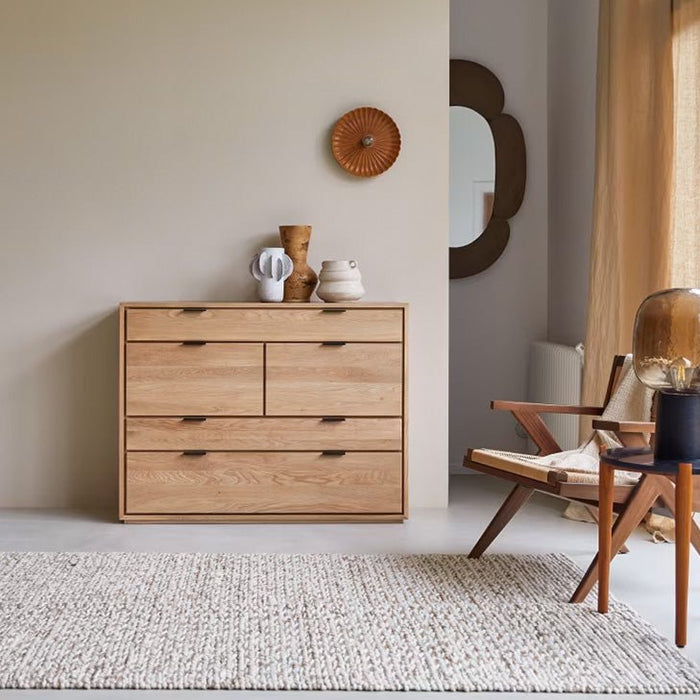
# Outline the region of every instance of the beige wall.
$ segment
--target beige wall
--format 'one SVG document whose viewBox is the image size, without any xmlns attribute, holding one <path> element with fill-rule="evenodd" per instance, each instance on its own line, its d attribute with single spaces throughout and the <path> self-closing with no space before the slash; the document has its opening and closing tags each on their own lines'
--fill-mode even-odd
<svg viewBox="0 0 700 700">
<path fill-rule="evenodd" d="M 548 53 L 549 199 L 549 264 L 548 327 L 549 339 L 554 342 L 573 345 L 584 340 L 586 323 L 590 245 L 592 228 L 595 163 L 595 127 L 598 0 L 549 0 Z"/>
<path fill-rule="evenodd" d="M 475 276 L 450 282 L 450 461 L 454 471 L 463 471 L 460 465 L 466 446 L 485 446 L 519 450 L 525 449 L 527 443 L 515 433 L 513 417 L 489 411 L 489 400 L 496 398 L 524 399 L 526 394 L 528 353 L 531 340 L 545 340 L 547 333 L 547 238 L 548 234 L 547 77 L 547 0 L 451 0 L 450 53 L 452 58 L 468 59 L 481 63 L 494 72 L 504 86 L 505 110 L 517 118 L 523 130 L 527 153 L 527 180 L 524 201 L 518 213 L 510 221 L 510 241 L 502 256 L 487 270 Z"/>
<path fill-rule="evenodd" d="M 447 487 L 448 0 L 61 0 L 2 0 L 0 6 L 0 174 L 0 298 L 2 302 L 0 385 L 0 506 L 114 505 L 116 481 L 116 305 L 119 300 L 186 299 L 247 300 L 254 294 L 246 266 L 254 250 L 272 240 L 279 223 L 311 223 L 315 227 L 309 260 L 317 266 L 327 257 L 357 257 L 363 272 L 369 300 L 410 301 L 410 484 L 412 505 L 445 506 Z M 334 120 L 348 109 L 367 103 L 393 114 L 402 131 L 403 149 L 395 167 L 377 179 L 361 180 L 344 175 L 328 155 L 328 135 Z"/>
</svg>

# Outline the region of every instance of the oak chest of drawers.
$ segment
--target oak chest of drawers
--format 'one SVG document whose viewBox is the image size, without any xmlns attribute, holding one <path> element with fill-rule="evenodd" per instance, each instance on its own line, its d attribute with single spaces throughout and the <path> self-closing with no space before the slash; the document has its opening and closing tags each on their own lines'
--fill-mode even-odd
<svg viewBox="0 0 700 700">
<path fill-rule="evenodd" d="M 401 304 L 336 304 L 125 303 L 120 306 L 119 477 L 119 518 L 125 521 L 402 521 L 406 516 L 406 306 Z"/>
</svg>

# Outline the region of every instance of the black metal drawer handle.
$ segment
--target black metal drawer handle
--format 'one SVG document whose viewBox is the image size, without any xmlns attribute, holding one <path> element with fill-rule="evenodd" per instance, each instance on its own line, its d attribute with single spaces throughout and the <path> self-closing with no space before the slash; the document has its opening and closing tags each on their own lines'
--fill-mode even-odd
<svg viewBox="0 0 700 700">
<path fill-rule="evenodd" d="M 347 453 L 346 452 L 342 450 L 325 450 L 322 452 L 322 456 L 343 456 Z"/>
<path fill-rule="evenodd" d="M 203 456 L 207 454 L 207 450 L 186 450 L 182 452 L 183 457 L 184 456 Z"/>
<path fill-rule="evenodd" d="M 183 341 L 181 344 L 185 346 L 202 346 L 207 344 L 207 342 L 206 341 L 198 340 L 186 340 L 188 341 Z"/>
<path fill-rule="evenodd" d="M 321 422 L 342 422 L 346 421 L 346 417 L 336 416 L 326 416 L 321 418 Z"/>
<path fill-rule="evenodd" d="M 181 311 L 184 313 L 200 313 L 204 312 L 208 310 L 206 307 L 183 307 Z"/>
<path fill-rule="evenodd" d="M 347 311 L 347 309 L 343 308 L 325 308 L 320 311 L 323 313 L 342 313 Z"/>
<path fill-rule="evenodd" d="M 323 346 L 342 346 L 346 345 L 346 342 L 342 341 L 325 341 L 320 344 Z"/>
<path fill-rule="evenodd" d="M 208 419 L 207 418 L 203 416 L 196 416 L 193 415 L 189 416 L 184 416 L 181 421 L 188 422 L 204 422 Z"/>
</svg>

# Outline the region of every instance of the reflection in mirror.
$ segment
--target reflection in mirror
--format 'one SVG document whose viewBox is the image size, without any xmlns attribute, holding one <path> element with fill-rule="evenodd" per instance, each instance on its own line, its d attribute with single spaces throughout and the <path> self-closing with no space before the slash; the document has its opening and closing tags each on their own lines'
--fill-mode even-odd
<svg viewBox="0 0 700 700">
<path fill-rule="evenodd" d="M 485 118 L 472 109 L 460 106 L 450 106 L 450 247 L 461 247 L 473 242 L 483 233 L 491 217 L 494 197 L 495 165 L 495 150 L 492 132 Z"/>
</svg>

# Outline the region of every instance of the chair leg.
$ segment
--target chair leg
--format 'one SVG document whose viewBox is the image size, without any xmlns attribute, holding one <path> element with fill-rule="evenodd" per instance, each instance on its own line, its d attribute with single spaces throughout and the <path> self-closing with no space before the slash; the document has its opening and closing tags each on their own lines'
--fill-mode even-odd
<svg viewBox="0 0 700 700">
<path fill-rule="evenodd" d="M 618 516 L 612 530 L 611 559 L 618 552 L 629 536 L 640 523 L 659 495 L 659 488 L 655 477 L 644 474 L 627 500 L 622 511 Z M 596 554 L 570 600 L 571 603 L 580 603 L 586 598 L 598 579 L 598 554 Z"/>
<path fill-rule="evenodd" d="M 518 484 L 512 490 L 469 554 L 469 558 L 479 558 L 498 535 L 510 521 L 517 512 L 527 501 L 535 490 Z"/>
<path fill-rule="evenodd" d="M 597 525 L 599 522 L 599 517 L 598 513 L 599 511 L 598 507 L 590 505 L 585 505 L 586 510 L 587 510 Z M 620 554 L 626 554 L 630 552 L 628 548 L 624 543 L 617 552 Z"/>
</svg>

